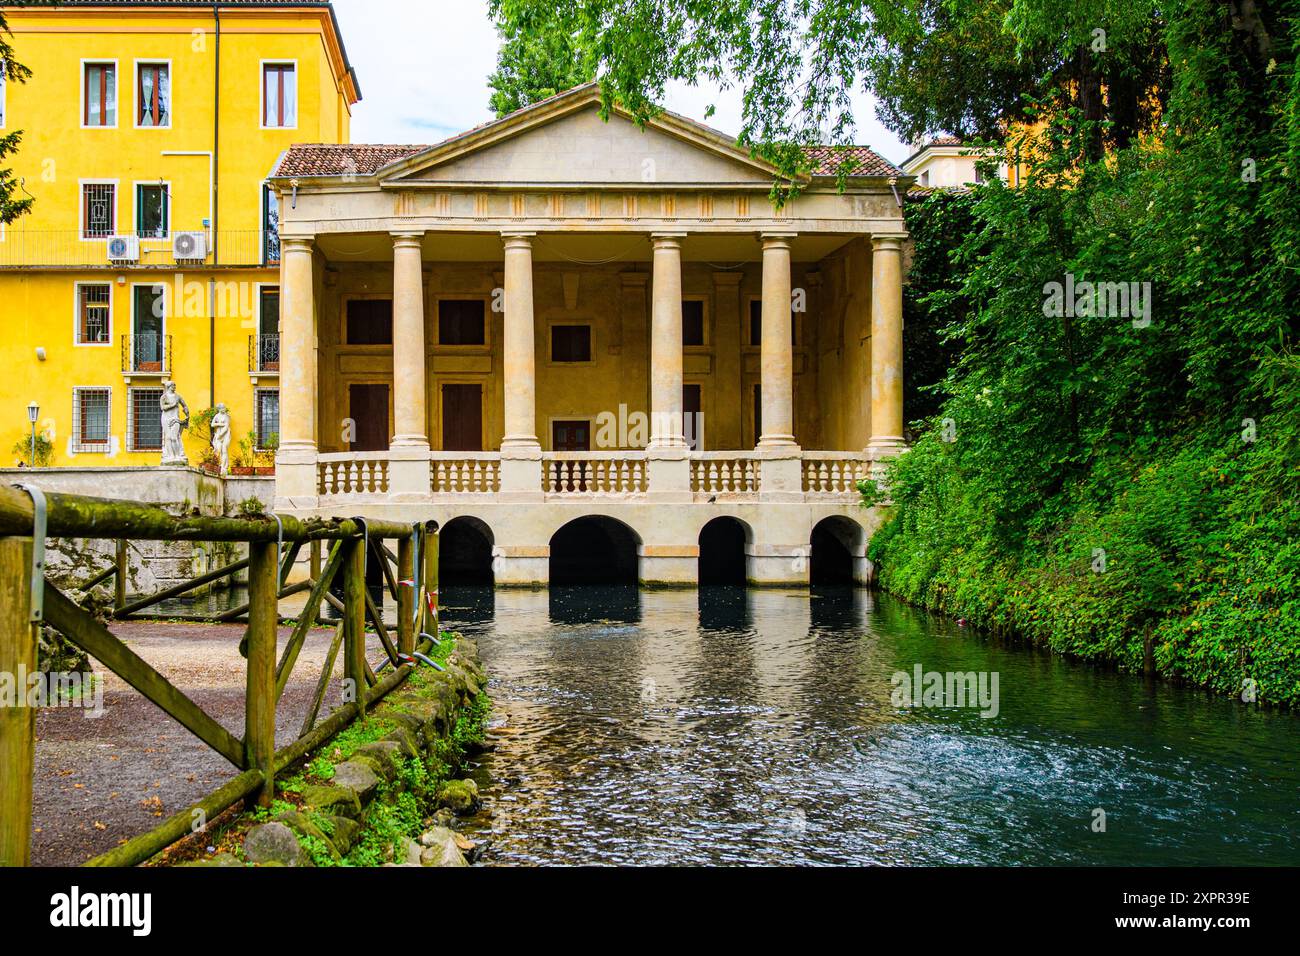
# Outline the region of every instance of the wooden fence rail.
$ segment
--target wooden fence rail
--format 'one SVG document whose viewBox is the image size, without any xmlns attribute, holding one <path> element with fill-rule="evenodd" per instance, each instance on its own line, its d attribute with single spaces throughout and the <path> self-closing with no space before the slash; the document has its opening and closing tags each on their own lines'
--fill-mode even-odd
<svg viewBox="0 0 1300 956">
<path fill-rule="evenodd" d="M 420 655 L 430 651 L 439 634 L 437 598 L 438 532 L 435 521 L 411 525 L 362 519 L 303 520 L 273 515 L 236 518 L 171 515 L 162 509 L 136 503 L 53 493 L 45 495 L 44 536 L 117 540 L 115 564 L 81 586 L 84 591 L 115 578 L 114 618 L 130 618 L 142 610 L 247 569 L 248 603 L 217 615 L 216 620 L 247 619 L 241 650 L 246 660 L 245 733 L 240 740 L 113 634 L 110 628 L 56 587 L 33 561 L 38 506 L 26 490 L 0 485 L 0 675 L 35 674 L 37 638 L 41 619 L 112 671 L 242 772 L 225 785 L 154 830 L 90 861 L 90 865 L 135 865 L 187 833 L 194 808 L 211 818 L 243 798 L 270 805 L 277 774 L 357 717 L 404 680 Z M 36 712 L 21 691 L 11 705 L 0 708 L 0 865 L 29 865 Z M 242 542 L 249 546 L 249 557 L 127 603 L 126 596 L 126 540 Z M 323 669 L 297 740 L 287 748 L 275 751 L 276 708 L 323 602 L 341 612 Z M 366 584 L 366 563 L 372 557 L 380 562 L 386 587 L 398 607 L 395 640 Z M 305 591 L 309 594 L 286 642 L 277 656 L 280 599 Z M 345 704 L 317 723 L 339 651 L 343 654 Z M 312 547 L 308 580 L 288 585 L 287 578 L 305 544 Z M 385 655 L 376 669 L 366 660 L 366 624 L 377 634 Z M 341 575 L 342 601 L 329 592 Z M 320 542 L 329 543 L 328 556 L 321 565 Z M 384 542 L 397 541 L 395 554 Z"/>
</svg>

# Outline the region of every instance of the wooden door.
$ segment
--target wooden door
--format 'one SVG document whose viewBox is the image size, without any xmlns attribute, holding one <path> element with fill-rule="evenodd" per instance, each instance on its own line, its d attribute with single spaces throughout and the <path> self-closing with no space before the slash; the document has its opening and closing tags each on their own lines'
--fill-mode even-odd
<svg viewBox="0 0 1300 956">
<path fill-rule="evenodd" d="M 349 388 L 349 417 L 354 421 L 354 433 L 350 451 L 378 451 L 387 450 L 389 446 L 389 386 L 385 384 L 351 384 Z"/>
<path fill-rule="evenodd" d="M 702 386 L 698 384 L 684 384 L 683 389 L 683 432 L 689 448 L 694 451 L 701 449 L 702 429 L 703 418 L 702 413 Z"/>
<path fill-rule="evenodd" d="M 478 384 L 444 384 L 442 388 L 442 449 L 446 451 L 482 451 L 482 386 Z"/>
</svg>

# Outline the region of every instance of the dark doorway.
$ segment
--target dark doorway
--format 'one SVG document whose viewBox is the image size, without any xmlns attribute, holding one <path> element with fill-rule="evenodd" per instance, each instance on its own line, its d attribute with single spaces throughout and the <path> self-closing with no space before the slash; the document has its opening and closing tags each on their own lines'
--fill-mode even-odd
<svg viewBox="0 0 1300 956">
<path fill-rule="evenodd" d="M 549 576 L 551 585 L 609 585 L 638 583 L 638 538 L 632 530 L 620 522 L 607 517 L 591 516 L 577 519 L 563 526 L 550 540 Z"/>
<path fill-rule="evenodd" d="M 389 448 L 389 386 L 385 384 L 351 384 L 349 388 L 349 415 L 355 426 L 350 451 L 380 451 Z"/>
<path fill-rule="evenodd" d="M 740 520 L 732 517 L 719 517 L 708 522 L 699 535 L 698 585 L 746 585 L 746 527 Z"/>
<path fill-rule="evenodd" d="M 449 451 L 482 451 L 482 386 L 478 384 L 444 384 L 442 388 L 442 449 Z"/>
<path fill-rule="evenodd" d="M 849 519 L 841 517 L 825 518 L 814 527 L 811 537 L 810 583 L 814 586 L 851 586 L 854 582 L 854 555 L 861 548 L 862 529 Z"/>
<path fill-rule="evenodd" d="M 482 521 L 473 517 L 459 517 L 450 521 L 441 528 L 439 536 L 439 571 L 440 585 L 457 586 L 490 586 L 494 584 L 493 559 L 494 537 L 490 528 Z"/>
</svg>

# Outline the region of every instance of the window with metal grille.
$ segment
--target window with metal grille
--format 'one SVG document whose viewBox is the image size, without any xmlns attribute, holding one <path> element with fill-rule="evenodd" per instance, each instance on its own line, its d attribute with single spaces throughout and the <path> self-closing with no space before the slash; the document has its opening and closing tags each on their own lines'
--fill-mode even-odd
<svg viewBox="0 0 1300 956">
<path fill-rule="evenodd" d="M 116 66 L 112 63 L 89 63 L 85 65 L 83 99 L 84 105 L 83 124 L 89 127 L 111 127 L 116 125 Z"/>
<path fill-rule="evenodd" d="M 108 283 L 81 284 L 77 287 L 78 309 L 77 344 L 108 344 L 110 340 L 111 287 Z"/>
<path fill-rule="evenodd" d="M 169 199 L 167 189 L 164 184 L 138 184 L 136 193 L 137 235 L 141 238 L 166 238 L 169 233 Z"/>
<path fill-rule="evenodd" d="M 257 389 L 255 396 L 256 405 L 257 445 L 258 449 L 267 449 L 278 445 L 280 428 L 279 421 L 279 396 L 278 389 Z"/>
<path fill-rule="evenodd" d="M 591 327 L 587 325 L 556 325 L 551 327 L 551 361 L 556 362 L 591 362 Z"/>
<path fill-rule="evenodd" d="M 263 127 L 296 127 L 296 81 L 295 66 L 291 64 L 263 64 Z"/>
<path fill-rule="evenodd" d="M 74 388 L 73 417 L 74 452 L 103 453 L 109 451 L 111 389 L 107 388 Z"/>
<path fill-rule="evenodd" d="M 85 183 L 83 187 L 83 238 L 103 238 L 114 234 L 116 226 L 115 185 L 110 183 Z"/>
<path fill-rule="evenodd" d="M 347 343 L 351 345 L 391 345 L 393 341 L 393 304 L 391 299 L 352 299 L 346 303 L 346 333 Z"/>
<path fill-rule="evenodd" d="M 147 63 L 138 65 L 137 83 L 138 125 L 142 127 L 166 127 L 170 125 L 170 67 L 164 63 Z"/>
<path fill-rule="evenodd" d="M 438 340 L 441 345 L 480 346 L 485 344 L 485 302 L 481 299 L 445 299 L 438 302 Z"/>
<path fill-rule="evenodd" d="M 163 443 L 160 402 L 163 392 L 162 388 L 130 388 L 129 392 L 128 411 L 128 433 L 129 451 L 148 451 L 161 450 Z"/>
</svg>

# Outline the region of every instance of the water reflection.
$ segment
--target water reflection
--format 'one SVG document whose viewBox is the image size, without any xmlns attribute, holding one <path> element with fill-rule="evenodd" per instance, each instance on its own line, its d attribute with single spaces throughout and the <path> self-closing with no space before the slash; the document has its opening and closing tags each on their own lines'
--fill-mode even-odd
<svg viewBox="0 0 1300 956">
<path fill-rule="evenodd" d="M 481 822 L 496 863 L 1220 863 L 1295 862 L 1299 858 L 1295 755 L 1300 739 L 1297 720 L 1106 671 L 1074 665 L 1041 652 L 989 642 L 863 590 L 757 591 L 719 587 L 693 592 L 588 587 L 535 591 L 444 591 L 444 620 L 477 638 L 493 680 L 494 707 L 505 723 L 479 773 L 493 816 Z M 902 710 L 891 703 L 891 675 L 918 665 L 927 670 L 999 672 L 1001 696 L 998 718 L 983 719 L 977 710 Z M 1091 831 L 1092 810 L 1107 808 L 1108 833 Z"/>
</svg>

